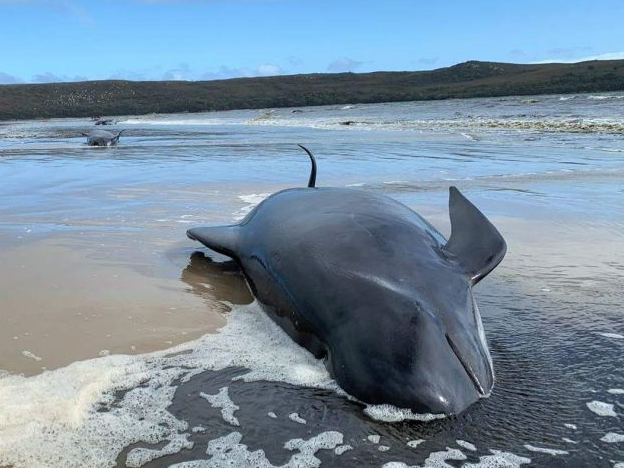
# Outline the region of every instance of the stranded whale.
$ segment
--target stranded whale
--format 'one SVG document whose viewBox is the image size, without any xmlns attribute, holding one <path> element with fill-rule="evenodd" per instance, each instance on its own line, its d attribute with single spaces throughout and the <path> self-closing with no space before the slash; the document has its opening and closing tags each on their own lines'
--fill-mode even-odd
<svg viewBox="0 0 624 468">
<path fill-rule="evenodd" d="M 472 287 L 493 270 L 504 257 L 506 250 L 504 239 L 486 217 L 455 188 L 451 186 L 449 205 L 452 233 L 448 241 L 431 225 L 414 211 L 389 197 L 348 188 L 315 188 L 316 167 L 313 156 L 308 152 L 314 165 L 308 188 L 287 189 L 274 194 L 261 203 L 238 224 L 222 227 L 191 228 L 187 233 L 190 238 L 234 259 L 242 268 L 253 294 L 266 311 L 292 338 L 319 358 L 325 358 L 329 372 L 344 390 L 365 403 L 390 404 L 417 412 L 456 414 L 491 391 L 494 382 L 493 369 Z"/>
<path fill-rule="evenodd" d="M 122 130 L 116 135 L 108 131 L 102 130 L 92 130 L 87 134 L 83 133 L 83 136 L 87 136 L 87 144 L 90 146 L 116 146 L 119 140 L 120 136 L 125 130 Z"/>
</svg>

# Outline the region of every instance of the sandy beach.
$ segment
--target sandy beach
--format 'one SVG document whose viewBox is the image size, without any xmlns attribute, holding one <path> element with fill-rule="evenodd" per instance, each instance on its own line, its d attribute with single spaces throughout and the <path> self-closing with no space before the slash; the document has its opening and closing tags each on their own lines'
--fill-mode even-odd
<svg viewBox="0 0 624 468">
<path fill-rule="evenodd" d="M 79 132 L 92 123 L 76 119 L 8 123 L 0 131 L 0 466 L 55 466 L 61 456 L 63 466 L 166 466 L 205 458 L 217 441 L 242 460 L 258 449 L 275 466 L 293 462 L 293 454 L 312 454 L 331 466 L 381 466 L 389 462 L 424 463 L 427 458 L 484 463 L 508 461 L 507 466 L 565 466 L 572 458 L 587 466 L 612 466 L 604 461 L 624 458 L 620 444 L 600 441 L 607 433 L 620 433 L 624 402 L 616 390 L 624 388 L 622 285 L 624 278 L 623 134 L 589 127 L 601 119 L 621 126 L 611 101 L 580 95 L 574 100 L 538 96 L 536 104 L 517 98 L 310 108 L 303 114 L 280 108 L 264 118 L 256 111 L 120 118 L 116 128 L 128 128 L 116 149 L 87 149 Z M 508 242 L 508 254 L 500 268 L 475 289 L 498 379 L 493 394 L 453 420 L 385 422 L 366 416 L 365 407 L 338 394 L 322 364 L 283 337 L 258 309 L 237 266 L 184 236 L 188 227 L 236 222 L 271 192 L 305 184 L 310 166 L 295 143 L 304 143 L 317 154 L 320 186 L 340 186 L 389 195 L 417 211 L 448 236 L 448 185 L 457 185 L 497 226 Z M 237 406 L 235 426 L 207 396 L 221 394 L 221 401 Z M 588 128 L 564 125 L 582 111 Z M 607 405 L 617 416 L 611 417 L 593 401 Z M 523 115 L 541 114 L 539 126 Z M 463 115 L 443 121 L 451 108 Z M 425 440 L 416 451 L 406 442 Z M 292 440 L 309 440 L 309 451 Z M 346 120 L 361 122 L 355 125 L 339 125 Z"/>
</svg>

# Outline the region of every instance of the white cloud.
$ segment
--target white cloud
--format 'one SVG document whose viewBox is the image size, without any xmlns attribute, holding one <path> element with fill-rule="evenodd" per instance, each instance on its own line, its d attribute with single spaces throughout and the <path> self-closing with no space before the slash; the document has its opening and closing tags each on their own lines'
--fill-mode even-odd
<svg viewBox="0 0 624 468">
<path fill-rule="evenodd" d="M 181 63 L 177 68 L 171 69 L 164 72 L 161 79 L 169 81 L 191 81 L 197 79 L 196 74 L 190 69 L 189 65 L 185 63 Z"/>
<path fill-rule="evenodd" d="M 187 64 L 181 63 L 175 68 L 168 69 L 158 66 L 134 70 L 120 69 L 106 76 L 93 76 L 89 77 L 77 75 L 73 76 L 58 74 L 48 71 L 37 73 L 28 80 L 0 71 L 0 84 L 37 83 L 50 83 L 71 82 L 106 79 L 111 80 L 152 81 L 182 81 L 215 80 L 245 77 L 272 76 L 288 74 L 288 72 L 275 64 L 267 63 L 262 64 L 255 68 L 249 67 L 234 68 L 223 66 L 216 69 L 207 69 L 201 70 L 192 68 Z"/>
<path fill-rule="evenodd" d="M 12 84 L 23 83 L 23 81 L 21 78 L 2 72 L 0 72 L 0 84 Z"/>
<path fill-rule="evenodd" d="M 360 67 L 364 62 L 359 61 L 352 59 L 348 57 L 342 57 L 330 63 L 326 69 L 330 72 L 351 72 Z"/>
<path fill-rule="evenodd" d="M 31 78 L 30 82 L 35 83 L 54 83 L 67 82 L 86 81 L 89 79 L 84 76 L 76 76 L 72 77 L 64 75 L 57 75 L 53 73 L 49 72 L 43 72 L 35 75 Z"/>
<path fill-rule="evenodd" d="M 160 66 L 152 67 L 134 70 L 122 69 L 118 69 L 103 79 L 122 80 L 143 81 L 156 80 L 160 79 L 166 71 Z"/>
<path fill-rule="evenodd" d="M 246 77 L 271 76 L 287 74 L 287 71 L 273 64 L 267 63 L 266 64 L 262 64 L 256 68 L 250 68 L 246 67 L 238 68 L 231 68 L 226 66 L 222 66 L 216 70 L 209 70 L 199 75 L 199 79 L 208 80 L 213 80 L 235 78 Z"/>
<path fill-rule="evenodd" d="M 66 81 L 62 78 L 50 72 L 39 73 L 35 75 L 31 78 L 31 82 L 40 83 L 56 83 Z"/>
<path fill-rule="evenodd" d="M 539 64 L 548 63 L 572 63 L 589 61 L 600 60 L 620 60 L 624 59 L 624 52 L 614 52 L 612 53 L 607 53 L 596 55 L 583 57 L 567 58 L 555 58 L 544 60 L 536 61 L 531 63 Z"/>
<path fill-rule="evenodd" d="M 272 64 L 263 64 L 258 67 L 257 71 L 260 76 L 271 76 L 280 75 L 284 73 L 282 69 L 279 67 Z"/>
</svg>

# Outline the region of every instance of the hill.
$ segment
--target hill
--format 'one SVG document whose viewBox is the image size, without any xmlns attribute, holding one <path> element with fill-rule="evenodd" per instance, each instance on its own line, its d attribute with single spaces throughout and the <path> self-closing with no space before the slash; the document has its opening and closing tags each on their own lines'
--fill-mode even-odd
<svg viewBox="0 0 624 468">
<path fill-rule="evenodd" d="M 430 71 L 321 74 L 295 75 L 192 82 L 184 81 L 162 81 L 140 82 L 115 80 L 44 84 L 0 85 L 0 120 L 64 117 L 90 117 L 96 115 L 116 115 L 210 111 L 215 110 L 284 107 L 336 104 L 387 102 L 497 96 L 592 92 L 624 90 L 624 60 L 611 61 L 597 61 L 568 64 L 514 64 L 472 61 Z"/>
</svg>

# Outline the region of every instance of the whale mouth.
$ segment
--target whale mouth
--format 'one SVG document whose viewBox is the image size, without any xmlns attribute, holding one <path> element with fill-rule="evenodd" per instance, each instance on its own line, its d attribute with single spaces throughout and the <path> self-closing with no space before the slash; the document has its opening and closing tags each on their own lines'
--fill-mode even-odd
<svg viewBox="0 0 624 468">
<path fill-rule="evenodd" d="M 484 388 L 477 376 L 472 366 L 463 359 L 461 354 L 449 335 L 445 334 L 448 343 L 453 352 L 463 367 L 466 373 L 472 382 L 479 395 L 485 397 L 488 393 Z"/>
</svg>

